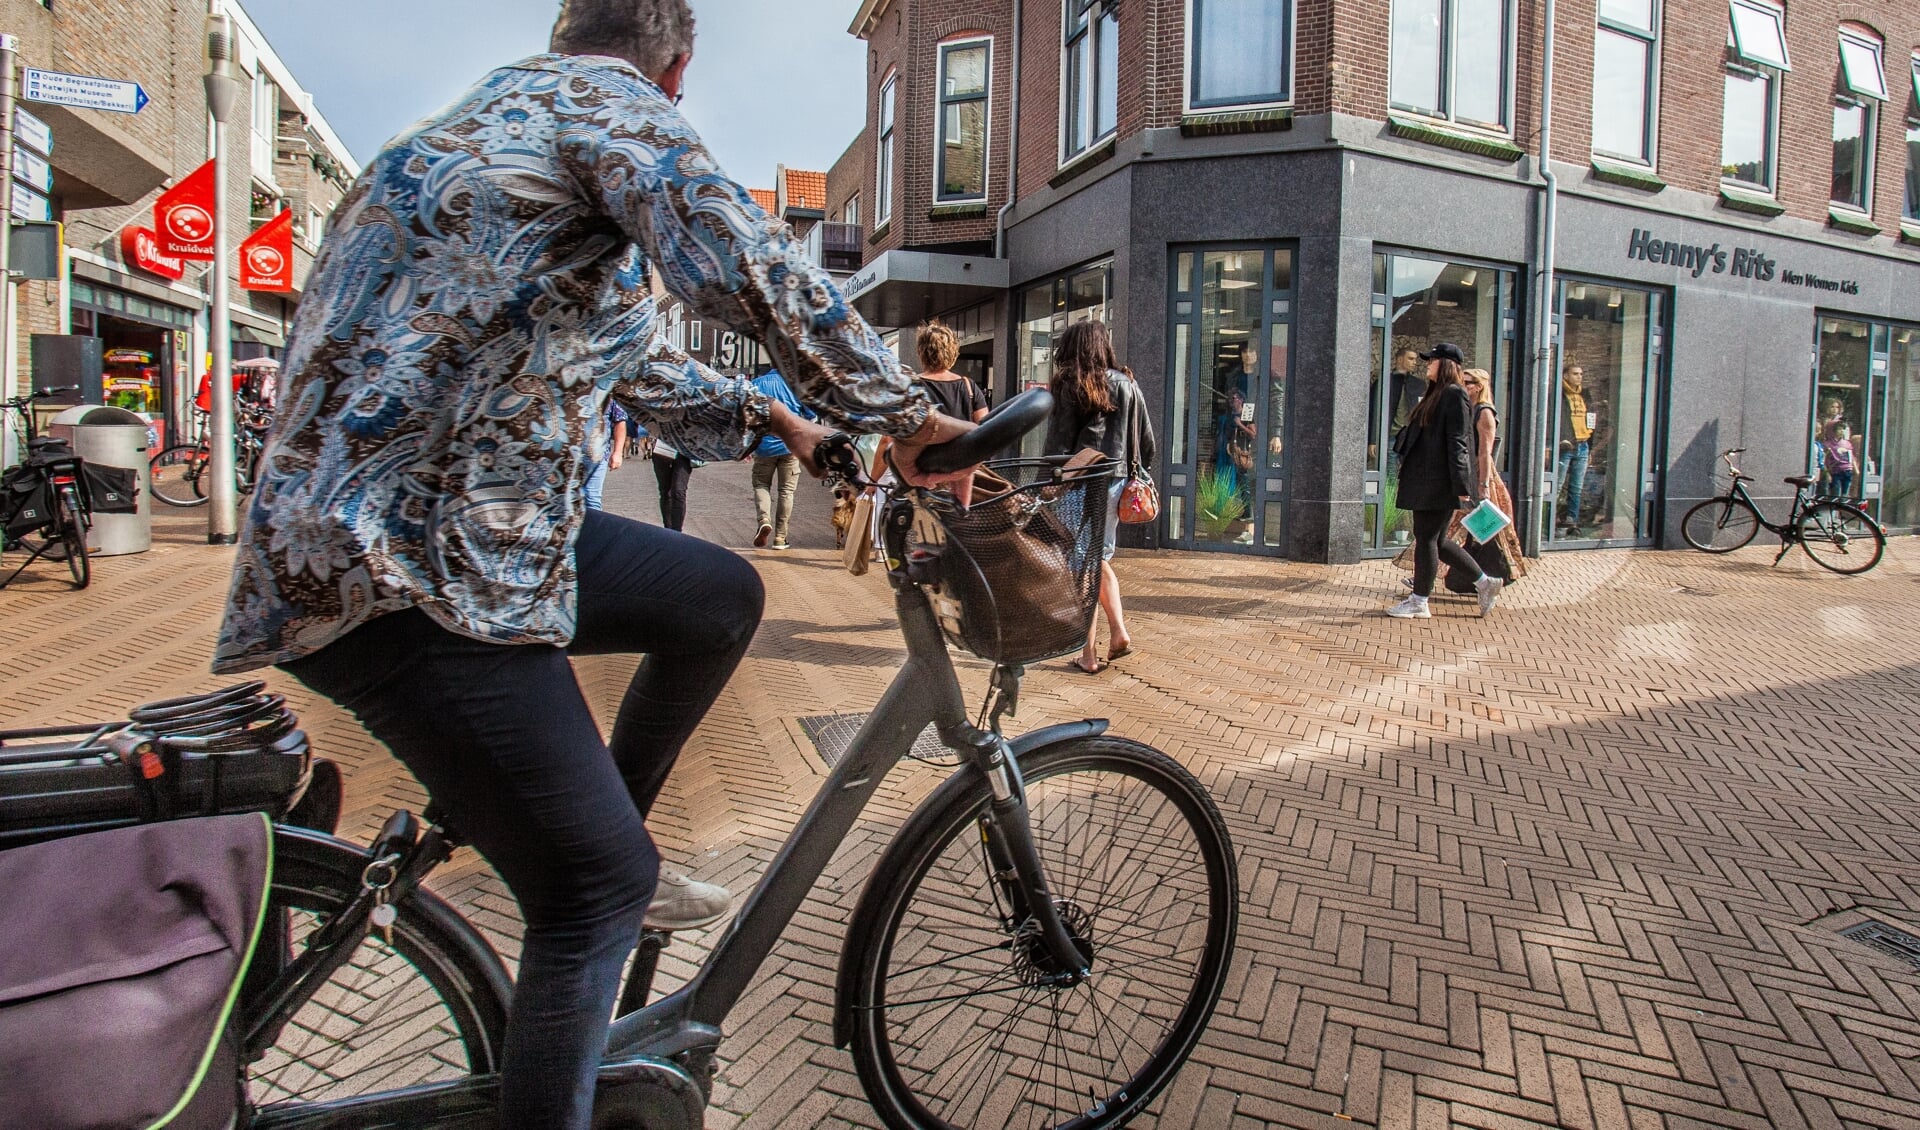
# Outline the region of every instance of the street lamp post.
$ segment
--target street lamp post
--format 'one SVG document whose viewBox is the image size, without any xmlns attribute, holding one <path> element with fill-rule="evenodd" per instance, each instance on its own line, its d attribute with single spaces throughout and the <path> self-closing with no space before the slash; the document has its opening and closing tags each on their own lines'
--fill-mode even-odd
<svg viewBox="0 0 1920 1130">
<path fill-rule="evenodd" d="M 232 30 L 230 19 L 219 10 L 217 1 L 207 20 L 208 73 L 203 78 L 208 109 L 213 121 L 213 149 L 215 192 L 213 239 L 214 260 L 211 273 L 210 474 L 208 544 L 234 544 L 237 540 L 237 488 L 235 442 L 235 412 L 231 360 L 230 293 L 227 268 L 230 249 L 227 131 L 237 92 L 233 69 Z"/>
</svg>

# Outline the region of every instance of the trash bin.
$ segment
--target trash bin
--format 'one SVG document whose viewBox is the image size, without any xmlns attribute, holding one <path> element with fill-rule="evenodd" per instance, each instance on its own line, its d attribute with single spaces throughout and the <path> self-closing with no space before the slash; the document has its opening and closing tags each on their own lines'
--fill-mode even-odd
<svg viewBox="0 0 1920 1130">
<path fill-rule="evenodd" d="M 132 470 L 136 477 L 137 512 L 130 514 L 94 513 L 89 550 L 100 557 L 145 552 L 151 547 L 151 514 L 149 456 L 150 429 L 147 419 L 133 412 L 115 407 L 77 405 L 58 414 L 49 424 L 48 434 L 65 439 L 86 463 Z"/>
</svg>

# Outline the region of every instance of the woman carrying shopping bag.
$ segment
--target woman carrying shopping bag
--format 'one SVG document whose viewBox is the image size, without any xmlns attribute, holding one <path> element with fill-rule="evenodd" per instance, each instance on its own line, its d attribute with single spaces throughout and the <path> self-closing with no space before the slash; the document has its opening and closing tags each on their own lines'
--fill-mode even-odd
<svg viewBox="0 0 1920 1130">
<path fill-rule="evenodd" d="M 1428 389 L 1393 443 L 1402 463 L 1397 497 L 1399 508 L 1412 511 L 1415 561 L 1413 593 L 1386 611 L 1394 618 L 1430 618 L 1428 603 L 1441 560 L 1474 580 L 1482 617 L 1491 609 L 1504 582 L 1484 573 L 1471 554 L 1444 536 L 1455 514 L 1480 500 L 1473 403 L 1462 383 L 1464 358 L 1457 346 L 1442 342 L 1420 356 L 1428 362 Z"/>
</svg>

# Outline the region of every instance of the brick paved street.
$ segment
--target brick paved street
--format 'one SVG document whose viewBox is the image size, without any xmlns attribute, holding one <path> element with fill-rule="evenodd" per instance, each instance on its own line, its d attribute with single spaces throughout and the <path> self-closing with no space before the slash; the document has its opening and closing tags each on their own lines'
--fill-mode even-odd
<svg viewBox="0 0 1920 1130">
<path fill-rule="evenodd" d="M 1166 1127 L 1893 1127 L 1920 1125 L 1920 972 L 1838 933 L 1866 917 L 1920 925 L 1920 624 L 1920 545 L 1906 540 L 1867 578 L 1833 578 L 1797 556 L 1770 570 L 1768 549 L 1718 559 L 1691 553 L 1555 555 L 1483 622 L 1462 602 L 1437 600 L 1430 623 L 1378 617 L 1402 575 L 1387 562 L 1335 569 L 1220 555 L 1124 555 L 1119 563 L 1140 652 L 1095 678 L 1049 663 L 1030 675 L 1020 727 L 1097 714 L 1186 762 L 1217 795 L 1241 851 L 1242 943 L 1217 1019 L 1193 1062 L 1143 1125 Z M 653 823 L 664 848 L 701 875 L 744 889 L 766 863 L 824 772 L 796 717 L 869 708 L 902 653 L 881 577 L 850 578 L 831 551 L 820 488 L 804 484 L 794 552 L 753 554 L 769 585 L 767 618 L 745 667 L 685 756 Z M 196 516 L 168 522 L 153 553 L 97 562 L 95 587 L 75 595 L 44 567 L 0 595 L 0 721 L 23 723 L 113 716 L 137 701 L 216 685 L 204 670 L 230 555 L 205 547 Z M 737 1011 L 710 1127 L 875 1126 L 844 1053 L 830 1047 L 831 980 L 844 923 L 875 853 L 940 772 L 910 763 L 891 780 Z M 345 834 L 363 836 L 393 805 L 421 805 L 421 790 L 339 714 L 277 678 L 298 702 L 318 749 L 351 767 Z M 694 473 L 691 527 L 727 545 L 744 546 L 753 524 L 740 466 Z M 463 857 L 436 883 L 513 954 L 513 905 L 483 865 Z M 591 660 L 579 668 L 591 699 L 609 716 L 633 661 Z M 614 476 L 613 507 L 652 520 L 652 475 L 638 466 Z M 662 967 L 671 978 L 689 971 L 685 948 Z M 985 666 L 968 660 L 962 676 L 977 693 Z"/>
</svg>

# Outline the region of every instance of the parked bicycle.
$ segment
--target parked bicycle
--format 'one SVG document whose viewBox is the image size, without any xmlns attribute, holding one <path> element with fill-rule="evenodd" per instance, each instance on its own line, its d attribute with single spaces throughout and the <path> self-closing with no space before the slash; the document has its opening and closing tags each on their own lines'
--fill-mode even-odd
<svg viewBox="0 0 1920 1130">
<path fill-rule="evenodd" d="M 72 387 L 41 390 L 0 402 L 0 413 L 14 416 L 24 455 L 21 463 L 0 475 L 0 551 L 25 550 L 27 558 L 0 582 L 2 589 L 39 559 L 66 563 L 74 589 L 83 589 L 90 583 L 91 569 L 87 543 L 92 517 L 83 462 L 63 440 L 37 435 L 32 409 L 34 401 L 77 390 Z"/>
<path fill-rule="evenodd" d="M 212 457 L 206 413 L 195 411 L 195 419 L 199 440 L 168 446 L 150 460 L 150 491 L 156 499 L 173 507 L 186 508 L 204 505 L 210 497 L 212 478 Z M 235 468 L 237 496 L 242 497 L 249 493 L 257 480 L 258 466 L 272 422 L 271 410 L 244 397 L 236 397 Z"/>
<path fill-rule="evenodd" d="M 645 931 L 626 981 L 598 1084 L 596 1127 L 700 1128 L 727 1017 L 884 779 L 930 725 L 959 757 L 959 769 L 918 807 L 879 858 L 846 929 L 835 994 L 833 1038 L 851 1050 L 865 1093 L 890 1128 L 1120 1127 L 1142 1112 L 1176 1075 L 1207 1026 L 1227 975 L 1238 925 L 1237 870 L 1228 831 L 1207 791 L 1175 760 L 1090 718 L 1005 737 L 1026 663 L 1081 647 L 1096 597 L 1111 465 L 1062 479 L 1058 460 L 993 463 L 1003 477 L 981 487 L 969 509 L 942 491 L 900 490 L 883 509 L 884 557 L 908 652 L 904 663 L 719 941 L 684 987 L 649 1004 L 656 960 L 669 937 Z M 268 919 L 277 931 L 259 946 L 238 1005 L 248 1127 L 344 1130 L 369 1126 L 490 1126 L 509 978 L 483 937 L 421 883 L 462 841 L 429 805 L 423 821 L 399 811 L 365 850 L 287 823 L 277 826 Z M 1051 401 L 1043 389 L 1014 399 L 966 437 L 922 454 L 921 468 L 937 473 L 973 465 L 1047 419 Z M 219 742 L 194 725 L 155 737 L 134 726 L 87 736 L 107 757 L 185 766 Z M 985 702 L 972 722 L 946 640 L 994 663 Z M 814 454 L 822 465 L 865 485 L 850 439 L 835 435 Z M 163 703 L 162 722 L 207 708 Z"/>
<path fill-rule="evenodd" d="M 1785 483 L 1796 487 L 1796 494 L 1785 522 L 1776 524 L 1764 518 L 1745 485 L 1755 479 L 1741 471 L 1732 458 L 1747 449 L 1739 448 L 1721 453 L 1731 480 L 1727 494 L 1697 504 L 1683 517 L 1682 532 L 1689 545 L 1708 553 L 1727 553 L 1749 544 L 1763 526 L 1782 540 L 1774 559 L 1776 565 L 1796 543 L 1819 565 L 1840 574 L 1860 574 L 1872 568 L 1881 560 L 1886 542 L 1884 531 L 1870 515 L 1855 505 L 1839 499 L 1813 496 L 1811 475 L 1786 476 Z"/>
</svg>

